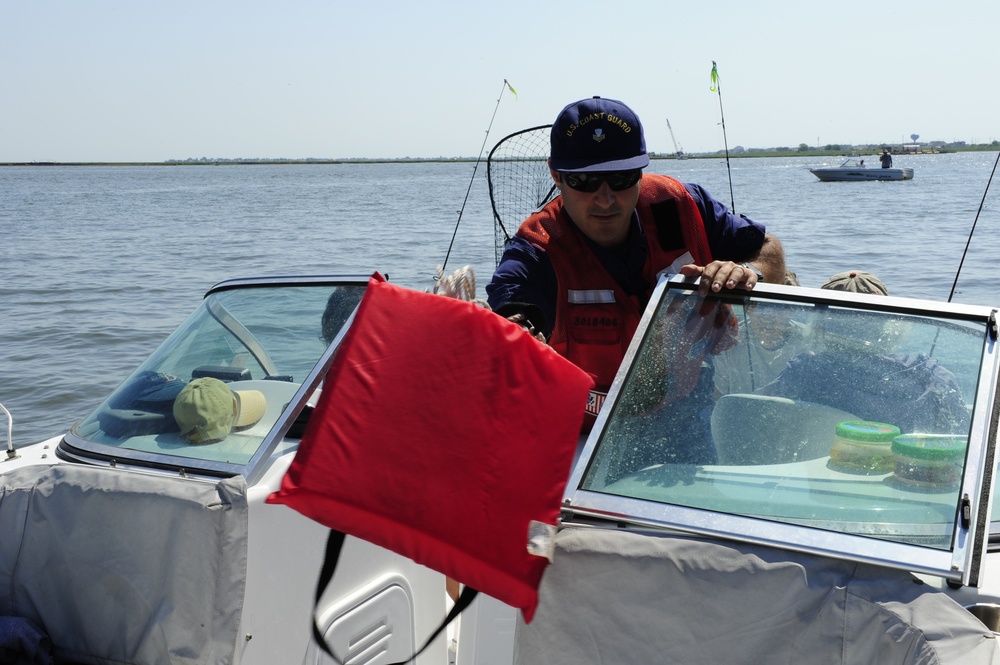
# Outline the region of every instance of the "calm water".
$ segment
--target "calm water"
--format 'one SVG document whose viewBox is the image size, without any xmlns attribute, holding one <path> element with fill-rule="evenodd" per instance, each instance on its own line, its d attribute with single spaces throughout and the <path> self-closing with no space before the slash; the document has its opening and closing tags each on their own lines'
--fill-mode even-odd
<svg viewBox="0 0 1000 665">
<path fill-rule="evenodd" d="M 432 288 L 436 265 L 443 263 L 468 191 L 468 196 L 448 262 L 448 272 L 469 263 L 477 272 L 480 296 L 494 265 L 493 230 L 485 167 L 467 163 L 107 167 L 4 167 L 0 172 L 0 399 L 13 414 L 15 444 L 24 444 L 58 434 L 96 407 L 197 305 L 205 290 L 222 279 L 252 275 L 386 272 L 394 283 L 421 290 Z M 893 295 L 946 300 L 995 160 L 995 152 L 896 157 L 897 166 L 914 166 L 916 179 L 907 182 L 821 183 L 806 170 L 820 163 L 814 158 L 734 159 L 730 163 L 736 211 L 763 222 L 783 241 L 789 264 L 805 286 L 818 286 L 831 274 L 854 267 L 870 270 L 884 279 Z M 954 301 L 981 304 L 999 303 L 993 268 L 1000 253 L 1000 216 L 995 182 L 980 216 Z M 654 161 L 651 169 L 704 185 L 720 200 L 732 203 L 725 160 Z M 0 434 L 7 424 L 0 413 Z"/>
</svg>

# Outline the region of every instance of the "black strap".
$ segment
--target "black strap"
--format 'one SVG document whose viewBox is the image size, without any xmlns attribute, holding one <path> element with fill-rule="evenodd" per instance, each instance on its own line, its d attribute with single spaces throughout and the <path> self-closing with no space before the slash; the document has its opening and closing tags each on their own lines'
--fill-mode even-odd
<svg viewBox="0 0 1000 665">
<path fill-rule="evenodd" d="M 336 530 L 331 529 L 328 539 L 323 563 L 318 580 L 314 601 L 317 606 L 326 588 L 333 576 L 341 553 L 345 538 L 345 534 Z M 471 587 L 465 586 L 461 592 L 451 610 L 438 627 L 425 642 L 410 658 L 391 665 L 404 665 L 418 657 L 463 610 L 467 608 L 479 592 Z M 320 631 L 314 616 L 312 630 L 313 637 L 322 650 L 339 665 L 343 665 L 343 661 L 333 654 Z"/>
<path fill-rule="evenodd" d="M 341 552 L 345 537 L 344 533 L 331 529 L 328 539 L 322 567 L 320 573 L 314 599 L 314 607 L 318 606 L 321 597 L 334 574 Z M 340 665 L 340 660 L 333 655 L 319 629 L 314 616 L 312 630 L 313 637 L 327 655 L 334 659 Z"/>
</svg>

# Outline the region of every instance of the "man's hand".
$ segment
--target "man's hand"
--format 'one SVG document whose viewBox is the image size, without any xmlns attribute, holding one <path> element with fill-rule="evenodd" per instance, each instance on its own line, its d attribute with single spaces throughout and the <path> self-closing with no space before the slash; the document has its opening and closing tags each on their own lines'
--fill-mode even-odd
<svg viewBox="0 0 1000 665">
<path fill-rule="evenodd" d="M 700 277 L 699 294 L 704 297 L 711 291 L 717 292 L 724 288 L 741 288 L 751 291 L 758 281 L 756 271 L 733 261 L 714 261 L 703 267 L 693 264 L 680 267 L 681 274 L 690 277 Z M 773 235 L 766 233 L 763 244 L 757 254 L 744 259 L 754 267 L 760 270 L 767 282 L 774 284 L 782 284 L 786 276 L 786 267 L 783 248 L 780 241 Z"/>
<path fill-rule="evenodd" d="M 755 271 L 732 261 L 714 261 L 703 267 L 693 264 L 684 265 L 680 269 L 681 274 L 688 277 L 702 277 L 699 286 L 699 294 L 703 297 L 707 295 L 709 291 L 718 292 L 725 288 L 731 289 L 740 288 L 747 290 L 752 290 L 759 280 Z"/>
<path fill-rule="evenodd" d="M 547 343 L 544 334 L 536 329 L 526 317 L 523 313 L 518 313 L 505 318 L 510 321 L 517 324 L 526 330 L 534 338 L 543 343 Z"/>
</svg>

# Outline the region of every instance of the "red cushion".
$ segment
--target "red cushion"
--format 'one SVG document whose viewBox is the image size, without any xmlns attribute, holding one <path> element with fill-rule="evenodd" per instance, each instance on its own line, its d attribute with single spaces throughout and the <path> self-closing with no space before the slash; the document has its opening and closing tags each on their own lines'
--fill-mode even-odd
<svg viewBox="0 0 1000 665">
<path fill-rule="evenodd" d="M 268 502 L 285 504 L 327 526 L 390 549 L 522 610 L 529 622 L 537 602 L 537 590 L 547 559 L 527 553 L 529 522 L 556 523 L 592 380 L 590 376 L 512 323 L 472 303 L 393 286 L 374 275 L 326 378 L 323 393 L 280 490 L 269 497 Z"/>
</svg>

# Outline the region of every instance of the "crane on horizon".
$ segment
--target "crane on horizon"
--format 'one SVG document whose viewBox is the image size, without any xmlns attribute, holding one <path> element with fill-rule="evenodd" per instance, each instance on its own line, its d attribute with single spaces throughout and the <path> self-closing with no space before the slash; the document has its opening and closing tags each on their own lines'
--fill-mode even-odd
<svg viewBox="0 0 1000 665">
<path fill-rule="evenodd" d="M 678 144 L 675 138 L 669 119 L 665 119 L 667 124 L 675 150 L 675 157 L 678 159 L 684 159 L 684 154 L 682 150 Z"/>
</svg>

